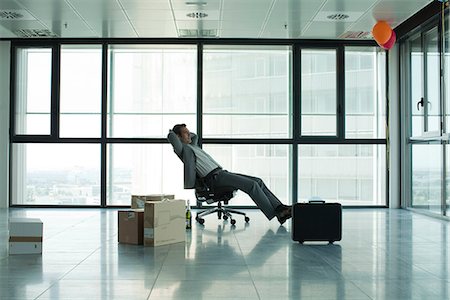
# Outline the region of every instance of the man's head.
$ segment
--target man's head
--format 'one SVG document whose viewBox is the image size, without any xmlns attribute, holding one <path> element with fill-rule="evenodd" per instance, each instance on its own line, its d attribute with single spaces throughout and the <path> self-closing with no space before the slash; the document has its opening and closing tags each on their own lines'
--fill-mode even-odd
<svg viewBox="0 0 450 300">
<path fill-rule="evenodd" d="M 178 124 L 174 126 L 172 130 L 180 138 L 181 142 L 187 144 L 191 143 L 191 136 L 189 131 L 185 124 Z"/>
</svg>

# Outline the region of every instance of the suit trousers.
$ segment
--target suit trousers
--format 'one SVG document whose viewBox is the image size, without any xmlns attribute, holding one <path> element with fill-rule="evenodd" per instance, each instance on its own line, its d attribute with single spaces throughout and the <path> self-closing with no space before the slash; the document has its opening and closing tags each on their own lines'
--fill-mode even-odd
<svg viewBox="0 0 450 300">
<path fill-rule="evenodd" d="M 215 173 L 211 181 L 213 188 L 220 187 L 230 187 L 238 189 L 248 194 L 258 207 L 270 221 L 275 216 L 276 208 L 280 205 L 282 205 L 281 201 L 267 188 L 262 179 L 246 175 L 234 173 L 225 170 Z"/>
</svg>

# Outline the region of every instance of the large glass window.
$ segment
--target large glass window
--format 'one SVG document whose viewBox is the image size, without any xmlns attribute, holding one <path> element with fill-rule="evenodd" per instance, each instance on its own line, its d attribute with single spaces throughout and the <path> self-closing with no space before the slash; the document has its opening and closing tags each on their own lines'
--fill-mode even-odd
<svg viewBox="0 0 450 300">
<path fill-rule="evenodd" d="M 345 47 L 345 138 L 385 138 L 386 127 L 385 88 L 386 56 L 384 51 L 380 51 L 374 47 Z"/>
<path fill-rule="evenodd" d="M 314 197 L 318 197 L 328 202 L 338 202 L 344 205 L 386 205 L 386 152 L 385 145 L 299 145 L 299 202 L 306 201 Z"/>
<path fill-rule="evenodd" d="M 315 49 L 308 50 L 304 49 L 301 52 L 301 135 L 306 136 L 337 136 L 337 93 L 336 82 L 337 78 L 336 69 L 336 49 L 327 50 Z"/>
<path fill-rule="evenodd" d="M 192 205 L 195 205 L 195 196 L 193 190 L 184 190 L 183 177 L 183 164 L 174 152 L 170 144 L 108 144 L 107 187 L 107 205 L 131 205 L 131 195 L 168 194 L 173 194 L 180 199 L 189 199 Z"/>
<path fill-rule="evenodd" d="M 102 55 L 102 50 L 101 45 L 64 45 L 61 47 L 60 110 L 60 137 L 100 137 L 101 133 L 101 121 Z"/>
<path fill-rule="evenodd" d="M 15 98 L 15 134 L 22 135 L 50 135 L 51 131 L 51 117 L 50 113 L 51 109 L 52 52 L 52 48 L 16 48 L 16 59 Z"/>
<path fill-rule="evenodd" d="M 203 146 L 226 170 L 260 178 L 283 203 L 295 203 L 316 196 L 346 205 L 386 205 L 386 144 L 369 144 L 371 139 L 385 139 L 385 52 L 376 50 L 374 46 L 309 48 L 299 44 L 271 45 L 220 45 L 208 42 L 185 44 L 110 44 L 106 41 L 93 41 L 97 44 L 52 43 L 52 47 L 24 47 L 22 43 L 15 45 L 15 64 L 13 119 L 15 130 L 11 136 L 12 150 L 12 205 L 102 205 L 129 206 L 133 194 L 175 194 L 177 198 L 195 200 L 194 189 L 183 189 L 183 165 L 165 138 L 173 124 L 185 123 L 191 131 L 199 134 Z M 254 202 L 243 192 L 238 192 L 230 204 L 237 206 L 255 206 Z M 337 58 L 345 55 L 344 78 L 338 78 Z M 298 70 L 293 70 L 293 47 L 300 49 Z M 352 138 L 365 139 L 357 145 L 347 144 Z M 338 98 L 344 88 L 346 99 Z M 298 98 L 294 104 L 293 94 L 299 92 Z M 306 139 L 316 144 L 304 144 Z M 294 86 L 293 79 L 300 81 Z"/>
<path fill-rule="evenodd" d="M 271 47 L 257 46 L 205 46 L 203 56 L 203 107 L 204 137 L 245 138 L 287 138 L 292 136 L 291 81 L 291 51 L 289 47 L 283 46 Z"/>
<path fill-rule="evenodd" d="M 131 138 L 154 137 L 166 137 L 168 129 L 177 123 L 184 123 L 192 127 L 196 126 L 197 64 L 197 51 L 195 46 L 183 45 L 113 45 L 109 47 L 110 75 L 110 87 L 108 101 L 108 137 L 124 137 Z"/>
<path fill-rule="evenodd" d="M 442 145 L 438 144 L 411 144 L 412 152 L 412 207 L 431 211 L 440 214 L 441 210 L 441 186 L 442 170 L 443 166 L 442 161 Z"/>
<path fill-rule="evenodd" d="M 96 144 L 40 144 L 34 143 L 24 144 L 14 143 L 12 151 L 13 164 L 12 171 L 12 204 L 39 205 L 100 205 L 100 145 Z"/>
<path fill-rule="evenodd" d="M 206 144 L 202 147 L 225 169 L 231 172 L 244 174 L 261 178 L 269 189 L 284 203 L 292 203 L 291 196 L 291 185 L 290 158 L 292 154 L 292 147 L 288 145 L 275 145 L 271 144 L 263 145 L 218 145 Z M 230 204 L 236 206 L 255 206 L 254 202 L 244 192 L 238 192 Z"/>
</svg>

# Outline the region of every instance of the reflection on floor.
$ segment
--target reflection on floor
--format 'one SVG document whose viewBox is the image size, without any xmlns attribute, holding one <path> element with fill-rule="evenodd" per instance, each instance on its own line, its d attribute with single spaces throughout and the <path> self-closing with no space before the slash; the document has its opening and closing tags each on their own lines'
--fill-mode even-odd
<svg viewBox="0 0 450 300">
<path fill-rule="evenodd" d="M 109 209 L 11 209 L 0 211 L 0 299 L 261 299 L 450 299 L 450 223 L 402 210 L 376 209 L 343 209 L 343 240 L 333 245 L 321 243 L 300 245 L 290 239 L 290 221 L 281 228 L 275 220 L 268 222 L 258 210 L 249 210 L 250 222 L 246 227 L 243 220 L 237 219 L 236 228 L 212 216 L 207 217 L 205 226 L 194 224 L 193 229 L 187 232 L 187 243 L 155 248 L 117 244 L 117 210 Z M 7 216 L 40 217 L 44 224 L 43 255 L 7 256 Z"/>
</svg>

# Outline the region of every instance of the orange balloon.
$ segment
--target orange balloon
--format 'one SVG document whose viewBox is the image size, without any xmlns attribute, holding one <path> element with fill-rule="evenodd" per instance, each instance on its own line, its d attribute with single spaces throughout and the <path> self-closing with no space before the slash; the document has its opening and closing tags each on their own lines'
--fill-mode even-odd
<svg viewBox="0 0 450 300">
<path fill-rule="evenodd" d="M 390 38 L 392 34 L 392 30 L 388 23 L 384 21 L 378 21 L 374 26 L 372 30 L 372 34 L 376 42 L 381 45 L 385 44 Z"/>
</svg>

